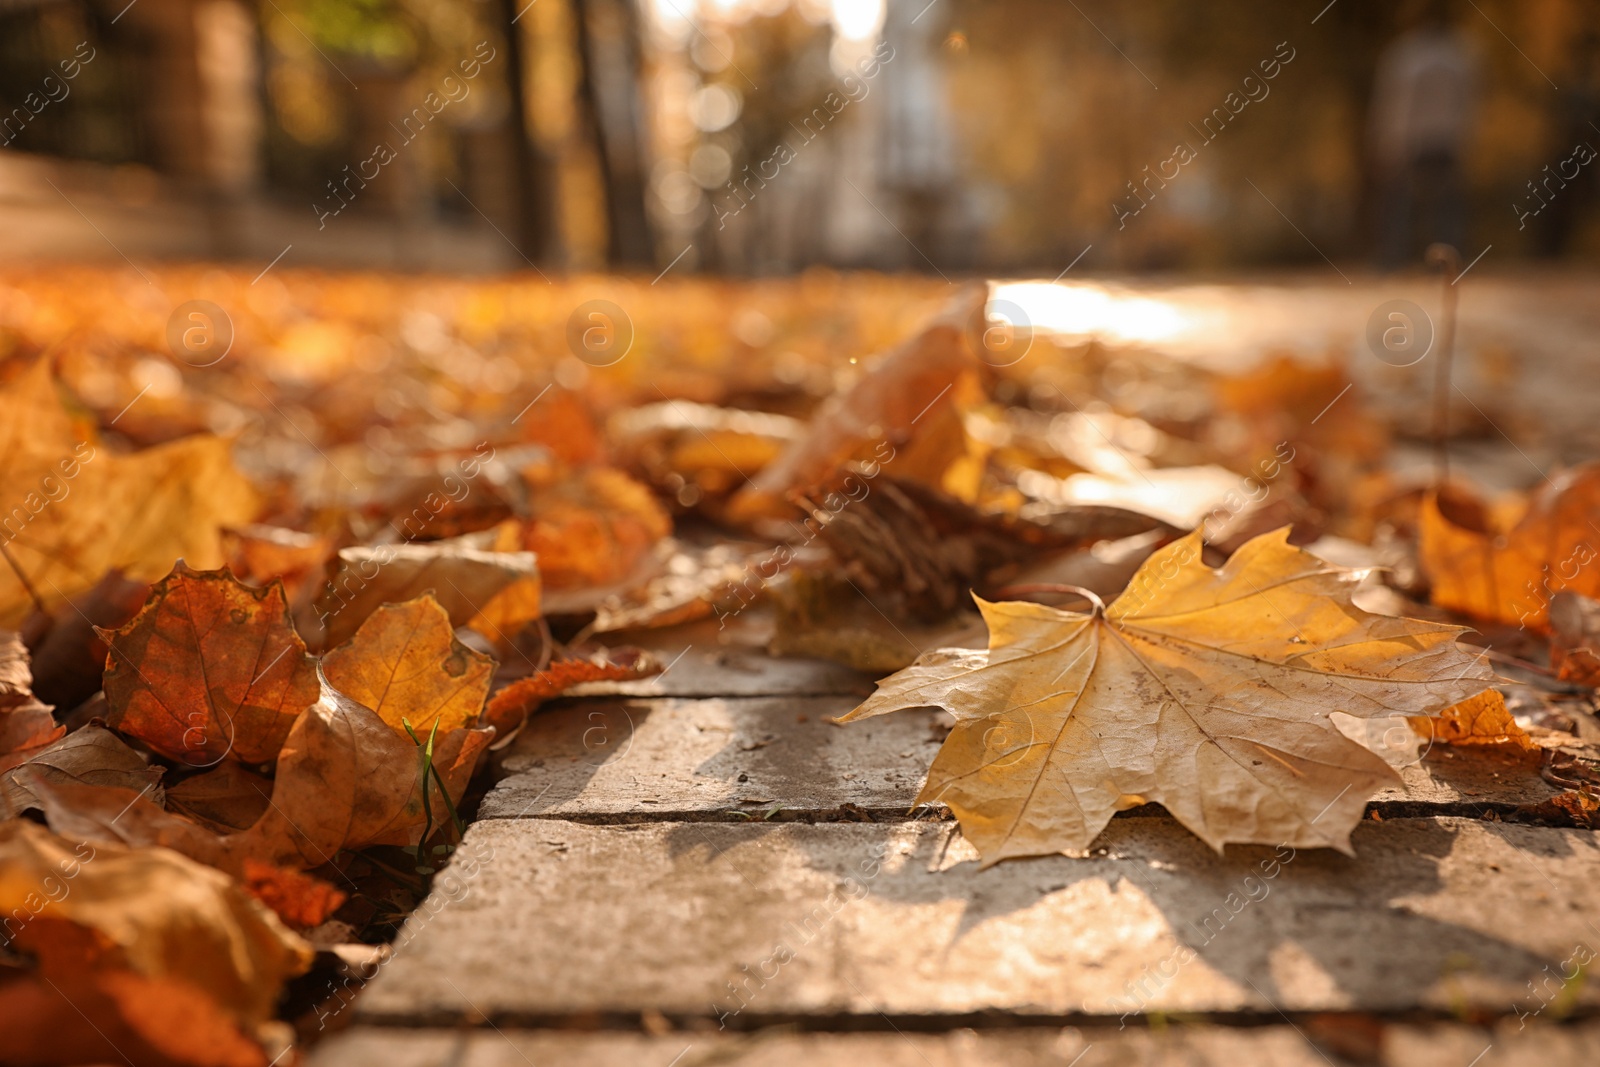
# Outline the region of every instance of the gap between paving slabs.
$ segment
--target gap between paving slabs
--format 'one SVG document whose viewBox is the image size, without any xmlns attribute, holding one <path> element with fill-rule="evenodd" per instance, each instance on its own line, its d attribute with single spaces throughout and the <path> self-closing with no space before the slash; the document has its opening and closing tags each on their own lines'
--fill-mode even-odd
<svg viewBox="0 0 1600 1067">
<path fill-rule="evenodd" d="M 1573 942 L 1600 946 L 1600 898 L 1563 909 L 1568 887 L 1600 885 L 1600 855 L 1589 832 L 1483 821 L 1548 821 L 1554 789 L 1527 766 L 1490 755 L 1438 748 L 1369 805 L 1369 819 L 1357 834 L 1357 859 L 1303 851 L 1269 880 L 1260 875 L 1273 850 L 1232 848 L 1219 859 L 1153 805 L 1123 813 L 1086 859 L 1021 860 L 979 873 L 943 807 L 910 810 L 949 718 L 932 710 L 838 728 L 825 720 L 852 708 L 871 681 L 787 664 L 780 674 L 739 653 L 701 658 L 684 696 L 603 695 L 562 701 L 540 712 L 503 755 L 469 838 L 494 849 L 465 896 L 414 916 L 412 936 L 356 1005 L 353 1041 L 380 1041 L 383 1029 L 457 1025 L 637 1027 L 664 1019 L 693 1030 L 762 1028 L 942 1030 L 1044 1023 L 1106 1029 L 1183 1012 L 1211 1022 L 1258 1026 L 1354 1010 L 1391 1018 L 1445 1018 L 1464 1007 L 1487 1019 L 1538 1006 L 1527 982 L 1570 954 Z M 840 920 L 783 963 L 774 958 L 775 933 L 839 902 Z M 1181 929 L 1221 931 L 1168 979 Z M 913 997 L 876 973 L 883 962 L 919 975 Z M 893 880 L 866 879 L 862 861 L 902 862 Z M 1360 945 L 1392 945 L 1384 959 L 1356 959 Z M 1567 1006 L 1582 1018 L 1600 1007 L 1592 993 Z M 791 871 L 797 897 L 772 886 L 775 871 Z M 938 970 L 952 956 L 971 956 L 966 975 Z M 821 985 L 803 964 L 807 955 L 829 961 Z M 1063 973 L 1090 981 L 1074 991 L 1061 985 Z M 755 995 L 744 998 L 725 989 L 734 978 Z M 1226 911 L 1229 892 L 1246 902 L 1237 915 Z M 620 971 L 653 981 L 604 982 Z M 1517 936 L 1495 934 L 1496 921 L 1519 928 Z M 732 689 L 737 697 L 698 696 L 709 689 Z M 1405 980 L 1373 984 L 1375 970 Z"/>
</svg>

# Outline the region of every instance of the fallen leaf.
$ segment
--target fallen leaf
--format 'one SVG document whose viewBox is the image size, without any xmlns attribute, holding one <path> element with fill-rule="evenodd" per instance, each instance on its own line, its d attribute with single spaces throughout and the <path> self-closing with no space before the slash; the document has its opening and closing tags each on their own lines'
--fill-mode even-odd
<svg viewBox="0 0 1600 1067">
<path fill-rule="evenodd" d="M 111 844 L 135 848 L 165 848 L 238 879 L 245 889 L 291 926 L 305 930 L 320 924 L 347 899 L 343 892 L 295 869 L 264 862 L 248 852 L 260 840 L 239 835 L 225 837 L 181 815 L 168 812 L 142 794 L 126 789 L 71 782 L 33 783 L 48 826 L 53 832 L 72 843 Z M 268 802 L 268 789 L 262 788 L 259 795 L 263 808 Z"/>
<path fill-rule="evenodd" d="M 279 867 L 250 858 L 244 858 L 242 886 L 291 927 L 300 930 L 309 930 L 324 923 L 347 900 L 347 894 L 328 883 L 299 871 Z"/>
<path fill-rule="evenodd" d="M 1600 601 L 1569 591 L 1560 591 L 1550 599 L 1548 613 L 1551 630 L 1551 664 L 1557 671 L 1560 679 L 1591 687 L 1600 686 Z"/>
<path fill-rule="evenodd" d="M 810 489 L 875 443 L 895 450 L 914 443 L 924 416 L 943 414 L 937 408 L 953 406 L 956 394 L 966 391 L 962 383 L 974 383 L 980 366 L 968 334 L 987 297 L 986 286 L 974 285 L 965 288 L 919 333 L 879 359 L 847 392 L 833 398 L 816 416 L 806 434 L 755 475 L 729 502 L 729 517 L 740 522 L 791 515 L 794 509 L 787 499 L 790 491 Z M 938 425 L 939 417 L 932 417 L 928 425 Z"/>
<path fill-rule="evenodd" d="M 1532 753 L 1541 752 L 1540 748 L 1515 721 L 1506 705 L 1504 695 L 1496 689 L 1490 689 L 1449 707 L 1435 715 L 1411 718 L 1411 724 L 1419 736 L 1426 740 L 1457 746 L 1496 746 Z"/>
<path fill-rule="evenodd" d="M 220 543 L 226 567 L 238 579 L 249 584 L 264 585 L 277 578 L 283 582 L 292 599 L 297 599 L 303 587 L 314 581 L 333 551 L 334 537 L 327 535 L 312 534 L 274 526 L 250 524 L 236 528 L 226 528 L 220 531 Z"/>
<path fill-rule="evenodd" d="M 572 658 L 554 661 L 545 669 L 511 683 L 494 694 L 485 710 L 484 719 L 503 736 L 520 727 L 530 713 L 542 703 L 576 686 L 595 681 L 626 681 L 654 675 L 662 669 L 660 663 L 648 653 L 635 649 L 610 649 L 589 658 Z"/>
<path fill-rule="evenodd" d="M 671 519 L 647 487 L 617 469 L 594 466 L 548 485 L 534 487 L 530 494 L 531 520 L 525 525 L 524 546 L 537 554 L 543 579 L 553 591 L 611 584 L 627 576 L 659 541 L 672 533 Z"/>
<path fill-rule="evenodd" d="M 248 1034 L 270 1019 L 284 981 L 309 969 L 312 948 L 224 874 L 165 849 L 128 849 L 113 844 L 73 845 L 35 824 L 15 819 L 0 826 L 0 911 L 14 917 L 8 929 L 11 947 L 35 958 L 40 976 L 53 980 L 81 978 L 87 972 L 125 972 L 146 980 L 173 982 L 199 995 L 191 1001 L 205 1008 L 192 1022 L 199 1029 L 218 1015 Z M 157 1042 L 166 1032 L 166 1026 L 142 1027 L 137 1016 L 124 1016 L 124 1021 Z"/>
<path fill-rule="evenodd" d="M 489 531 L 452 540 L 426 543 L 345 548 L 339 551 L 335 573 L 316 603 L 324 631 L 322 647 L 331 647 L 349 640 L 372 613 L 385 603 L 400 603 L 430 592 L 446 610 L 453 626 L 467 626 L 498 642 L 506 642 L 541 613 L 540 561 L 534 553 L 520 550 L 509 551 L 497 544 L 497 532 Z"/>
<path fill-rule="evenodd" d="M 1139 534 L 1163 525 L 1147 516 L 1113 507 L 1078 506 L 1053 513 L 1047 523 L 982 512 L 927 486 L 886 475 L 872 482 L 858 482 L 859 496 L 844 496 L 837 491 L 806 502 L 812 519 L 807 528 L 816 530 L 864 593 L 886 598 L 896 619 L 907 613 L 926 622 L 936 622 L 968 606 L 971 592 L 987 593 L 990 578 L 1046 554 Z"/>
<path fill-rule="evenodd" d="M 24 767 L 22 778 L 30 787 L 50 829 L 63 838 L 75 842 L 107 843 L 136 848 L 163 847 L 237 877 L 242 854 L 213 832 L 181 816 L 166 811 L 143 790 L 88 784 L 77 780 L 30 775 Z"/>
<path fill-rule="evenodd" d="M 1338 455 L 1360 464 L 1382 458 L 1389 445 L 1389 432 L 1384 423 L 1369 411 L 1359 386 L 1355 386 L 1342 358 L 1312 363 L 1284 354 L 1277 354 L 1240 376 L 1218 379 L 1215 388 L 1221 412 L 1236 419 L 1240 430 L 1253 441 L 1249 451 L 1269 451 L 1274 443 L 1287 438 L 1308 445 L 1324 456 Z M 1321 417 L 1332 410 L 1339 416 Z"/>
<path fill-rule="evenodd" d="M 88 785 L 120 787 L 152 797 L 157 805 L 162 801 L 161 779 L 164 771 L 158 766 L 151 766 L 145 756 L 134 750 L 107 728 L 90 724 L 60 739 L 0 774 L 0 813 L 9 817 L 39 806 L 38 799 L 29 783 L 37 776 L 47 783 L 76 782 Z"/>
<path fill-rule="evenodd" d="M 6 1020 L 6 1062 L 33 1067 L 61 1065 L 130 1063 L 140 1067 L 271 1067 L 272 1057 L 232 1020 L 218 1011 L 212 998 L 188 980 L 144 976 L 124 970 L 90 970 L 79 972 L 64 968 L 52 978 L 30 973 L 0 983 L 0 1019 Z M 94 936 L 79 931 L 78 940 Z"/>
<path fill-rule="evenodd" d="M 1539 817 L 1544 817 L 1546 813 L 1538 809 L 1549 807 L 1551 814 L 1559 817 L 1554 820 L 1559 825 L 1563 817 L 1574 825 L 1587 829 L 1593 828 L 1600 810 L 1600 798 L 1589 792 L 1584 791 L 1568 790 L 1535 807 L 1532 813 Z"/>
<path fill-rule="evenodd" d="M 155 588 L 139 615 L 107 638 L 111 646 L 103 682 L 113 728 L 139 739 L 167 757 L 195 767 L 212 766 L 226 757 L 252 764 L 272 762 L 297 717 L 319 697 L 315 663 L 291 624 L 281 582 L 258 590 L 239 583 L 228 571 L 194 571 L 181 562 Z"/>
<path fill-rule="evenodd" d="M 603 450 L 600 434 L 586 400 L 580 393 L 564 388 L 556 388 L 540 396 L 538 404 L 527 418 L 513 420 L 521 441 L 542 445 L 564 463 L 577 464 L 592 462 L 599 458 Z"/>
<path fill-rule="evenodd" d="M 280 753 L 269 809 L 253 827 L 229 841 L 244 854 L 284 867 L 317 867 L 330 862 L 339 851 L 379 844 L 413 845 L 420 839 L 425 819 L 417 745 L 370 710 L 324 684 L 321 698 L 297 720 Z M 431 801 L 436 825 L 444 816 L 444 806 L 437 794 L 440 780 L 458 802 L 480 756 L 496 732 L 491 728 L 441 731 L 435 739 Z"/>
<path fill-rule="evenodd" d="M 252 521 L 260 504 L 256 492 L 232 464 L 230 441 L 206 434 L 182 439 L 123 456 L 84 440 L 66 417 L 45 361 L 0 392 L 0 408 L 10 421 L 19 410 L 39 413 L 20 421 L 0 448 L 0 484 L 30 489 L 9 517 L 7 552 L 48 609 L 93 586 L 108 571 L 119 568 L 135 580 L 154 581 L 178 558 L 203 567 L 221 563 L 219 527 Z M 15 625 L 34 606 L 27 587 L 11 567 L 0 567 L 0 625 Z"/>
<path fill-rule="evenodd" d="M 1600 567 L 1589 566 L 1600 552 L 1600 463 L 1590 463 L 1560 473 L 1524 501 L 1494 509 L 1463 488 L 1453 486 L 1425 497 L 1419 513 L 1420 561 L 1432 585 L 1433 603 L 1480 619 L 1525 626 L 1541 634 L 1549 629 L 1548 608 L 1552 594 L 1566 589 L 1589 597 L 1600 597 Z"/>
<path fill-rule="evenodd" d="M 448 614 L 431 595 L 425 595 L 404 603 L 381 606 L 364 622 L 351 641 L 329 652 L 323 659 L 324 675 L 337 690 L 374 712 L 398 732 L 405 721 L 421 736 L 437 727 L 443 733 L 476 724 L 488 694 L 495 660 L 464 645 L 456 638 Z"/>
<path fill-rule="evenodd" d="M 1351 605 L 1352 575 L 1288 544 L 1282 530 L 1247 542 L 1219 571 L 1205 567 L 1199 530 L 1153 554 L 1111 606 L 1082 614 L 1026 603 L 979 603 L 990 628 L 989 650 L 940 650 L 881 683 L 878 692 L 843 721 L 921 706 L 942 706 L 959 720 L 931 768 L 919 801 L 948 804 L 988 865 L 1010 857 L 1084 850 L 1119 809 L 1156 801 L 1216 850 L 1231 842 L 1350 849 L 1349 836 L 1373 791 L 1394 774 L 1380 758 L 1338 733 L 1329 716 L 1335 711 L 1362 718 L 1425 714 L 1481 691 L 1493 676 L 1485 662 L 1455 644 L 1463 628 L 1368 614 Z"/>
<path fill-rule="evenodd" d="M 213 769 L 188 777 L 167 789 L 165 803 L 167 809 L 182 815 L 219 834 L 240 833 L 256 822 L 267 809 L 272 787 L 271 779 L 232 761 L 225 761 Z"/>
<path fill-rule="evenodd" d="M 13 631 L 0 631 L 0 767 L 4 766 L 4 757 L 22 750 L 35 749 L 49 744 L 64 735 L 65 728 L 57 724 L 50 707 L 39 701 L 32 692 L 32 675 L 28 654 L 19 634 Z"/>
<path fill-rule="evenodd" d="M 706 547 L 686 547 L 669 538 L 655 549 L 660 565 L 658 572 L 632 588 L 613 591 L 599 598 L 590 632 L 598 634 L 632 629 L 668 627 L 708 617 L 729 589 L 752 580 L 760 561 L 772 555 L 772 550 L 758 550 L 756 546 L 721 543 Z M 569 597 L 551 598 L 554 605 L 566 606 L 573 602 Z"/>
<path fill-rule="evenodd" d="M 688 508 L 722 497 L 743 485 L 746 476 L 762 469 L 804 433 L 804 423 L 785 415 L 717 407 L 686 400 L 672 400 L 628 409 L 610 417 L 607 429 L 618 462 Z"/>
</svg>

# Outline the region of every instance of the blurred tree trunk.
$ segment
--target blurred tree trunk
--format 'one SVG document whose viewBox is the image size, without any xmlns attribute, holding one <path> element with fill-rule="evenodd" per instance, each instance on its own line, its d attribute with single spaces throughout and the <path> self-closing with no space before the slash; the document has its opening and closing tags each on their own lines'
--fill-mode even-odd
<svg viewBox="0 0 1600 1067">
<path fill-rule="evenodd" d="M 509 132 L 514 141 L 511 166 L 517 213 L 516 243 L 526 259 L 538 263 L 546 261 L 551 253 L 554 230 L 553 164 L 534 137 L 527 106 L 528 56 L 521 18 L 533 0 L 500 0 L 501 27 L 506 45 L 506 74 L 509 84 Z"/>
<path fill-rule="evenodd" d="M 655 246 L 645 205 L 646 167 L 642 95 L 640 89 L 642 57 L 639 11 L 633 0 L 576 0 L 575 9 L 582 76 L 580 85 L 581 109 L 595 146 L 604 181 L 608 230 L 608 259 L 614 267 L 654 267 Z"/>
</svg>

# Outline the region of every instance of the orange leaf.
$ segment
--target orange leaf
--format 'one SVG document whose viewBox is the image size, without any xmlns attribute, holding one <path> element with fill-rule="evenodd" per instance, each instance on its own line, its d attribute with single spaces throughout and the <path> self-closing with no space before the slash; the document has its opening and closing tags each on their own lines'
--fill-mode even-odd
<svg viewBox="0 0 1600 1067">
<path fill-rule="evenodd" d="M 1531 496 L 1515 521 L 1503 510 L 1498 513 L 1458 487 L 1427 495 L 1419 513 L 1421 564 L 1431 581 L 1433 603 L 1482 619 L 1527 626 L 1541 633 L 1548 630 L 1548 606 L 1553 593 L 1566 589 L 1590 597 L 1600 596 L 1600 567 L 1592 566 L 1600 549 L 1600 463 L 1590 463 L 1562 473 Z"/>
<path fill-rule="evenodd" d="M 0 434 L 0 482 L 27 494 L 9 516 L 7 549 L 28 585 L 9 567 L 0 567 L 0 623 L 15 624 L 33 608 L 29 585 L 51 609 L 91 587 L 108 571 L 118 567 L 135 580 L 152 581 L 176 559 L 187 559 L 206 567 L 220 564 L 219 526 L 252 521 L 260 503 L 255 490 L 233 465 L 231 441 L 202 433 L 130 454 L 118 454 L 86 441 L 72 426 L 44 359 L 18 379 L 0 391 L 5 428 Z"/>
<path fill-rule="evenodd" d="M 114 1064 L 128 1062 L 147 1067 L 269 1067 L 270 1056 L 235 1022 L 218 1012 L 206 993 L 189 982 L 171 978 L 145 976 L 126 970 L 98 970 L 45 976 L 28 976 L 0 985 L 0 1019 L 5 1019 L 7 1062 L 22 1064 Z"/>
<path fill-rule="evenodd" d="M 268 907 L 289 925 L 299 929 L 309 929 L 323 924 L 347 899 L 347 894 L 331 885 L 304 873 L 262 862 L 252 858 L 244 858 L 243 863 L 243 886 L 249 893 Z"/>
<path fill-rule="evenodd" d="M 647 487 L 613 468 L 591 468 L 550 486 L 533 489 L 530 506 L 534 517 L 525 530 L 524 546 L 537 554 L 540 571 L 548 587 L 555 590 L 611 584 L 623 579 L 658 541 L 671 534 L 671 519 Z"/>
<path fill-rule="evenodd" d="M 30 822 L 15 820 L 0 825 L 0 912 L 21 919 L 8 926 L 13 946 L 35 957 L 44 977 L 81 975 L 88 969 L 132 972 L 146 979 L 177 981 L 195 990 L 207 1007 L 199 1019 L 225 1018 L 248 1032 L 270 1019 L 283 981 L 308 969 L 313 950 L 224 874 L 163 848 L 129 849 L 106 842 L 76 846 Z M 39 886 L 58 886 L 49 898 L 40 898 Z"/>
<path fill-rule="evenodd" d="M 316 667 L 290 622 L 281 583 L 257 590 L 240 584 L 228 571 L 193 571 L 181 562 L 156 586 L 141 613 L 107 639 L 111 647 L 104 682 L 111 726 L 139 739 L 167 757 L 195 766 L 210 766 L 228 757 L 247 763 L 272 762 L 296 718 L 318 698 Z"/>
</svg>

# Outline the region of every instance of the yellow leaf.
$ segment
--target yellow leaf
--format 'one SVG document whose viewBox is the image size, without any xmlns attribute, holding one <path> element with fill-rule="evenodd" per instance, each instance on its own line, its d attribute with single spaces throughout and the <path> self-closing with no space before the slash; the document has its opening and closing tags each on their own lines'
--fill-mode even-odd
<svg viewBox="0 0 1600 1067">
<path fill-rule="evenodd" d="M 365 621 L 350 642 L 328 653 L 322 665 L 327 679 L 338 691 L 370 709 L 404 737 L 403 719 L 422 738 L 438 723 L 441 733 L 462 728 L 477 720 L 488 694 L 494 663 L 493 658 L 470 649 L 455 638 L 448 614 L 431 595 L 425 595 L 401 604 L 381 606 Z"/>
<path fill-rule="evenodd" d="M 844 721 L 910 707 L 942 706 L 959 720 L 930 771 L 919 801 L 947 803 L 988 864 L 1012 857 L 1084 850 L 1118 809 L 1146 801 L 1160 803 L 1194 833 L 1219 850 L 1229 842 L 1349 849 L 1349 835 L 1370 795 L 1394 774 L 1378 756 L 1340 734 L 1329 717 L 1334 711 L 1367 719 L 1423 714 L 1483 690 L 1492 676 L 1486 662 L 1456 645 L 1460 627 L 1368 614 L 1350 603 L 1351 575 L 1287 543 L 1286 528 L 1248 541 L 1219 571 L 1202 563 L 1200 530 L 1151 555 L 1113 605 L 1082 614 L 1029 603 L 979 603 L 990 629 L 989 649 L 939 649 L 881 683 L 878 692 Z"/>
<path fill-rule="evenodd" d="M 1502 746 L 1526 752 L 1537 752 L 1541 749 L 1514 720 L 1507 707 L 1502 692 L 1490 689 L 1445 709 L 1435 716 L 1412 718 L 1412 726 L 1421 737 L 1445 744 Z"/>
<path fill-rule="evenodd" d="M 118 455 L 74 433 L 43 361 L 0 393 L 1 421 L 16 420 L 0 454 L 0 483 L 9 491 L 0 520 L 0 539 L 36 594 L 50 607 L 92 587 L 107 571 L 118 567 L 135 580 L 155 581 L 181 558 L 198 569 L 221 565 L 220 526 L 251 522 L 259 505 L 257 494 L 232 464 L 230 442 L 208 434 L 185 438 L 129 455 Z M 33 598 L 10 566 L 0 568 L 0 625 L 14 624 L 27 616 Z"/>
</svg>

